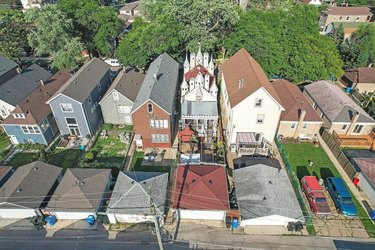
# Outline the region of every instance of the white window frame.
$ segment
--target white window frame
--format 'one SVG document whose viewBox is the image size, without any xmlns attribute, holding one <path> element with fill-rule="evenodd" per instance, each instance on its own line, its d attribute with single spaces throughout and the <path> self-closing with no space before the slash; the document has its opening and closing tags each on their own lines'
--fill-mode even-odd
<svg viewBox="0 0 375 250">
<path fill-rule="evenodd" d="M 22 125 L 20 126 L 23 132 L 23 134 L 41 134 L 41 131 L 39 127 L 34 125 Z"/>
<path fill-rule="evenodd" d="M 263 99 L 258 98 L 256 99 L 255 100 L 255 106 L 253 107 L 257 108 L 261 108 L 263 103 Z"/>
<path fill-rule="evenodd" d="M 308 123 L 303 123 L 303 125 L 302 129 L 305 130 L 308 128 Z"/>
<path fill-rule="evenodd" d="M 296 123 L 291 123 L 290 129 L 293 130 L 297 129 L 296 128 Z"/>
<path fill-rule="evenodd" d="M 265 116 L 265 114 L 258 114 L 257 117 L 256 124 L 264 124 Z M 262 116 L 262 120 L 261 118 Z"/>
<path fill-rule="evenodd" d="M 151 139 L 152 143 L 168 143 L 169 141 L 169 135 L 167 134 L 151 134 Z"/>
<path fill-rule="evenodd" d="M 14 118 L 19 119 L 24 119 L 25 117 L 26 116 L 22 113 L 14 113 L 13 116 Z"/>
<path fill-rule="evenodd" d="M 76 117 L 65 117 L 65 121 L 68 127 L 70 126 L 68 125 L 77 126 L 78 126 L 78 123 Z M 75 119 L 76 123 L 74 124 L 69 124 L 67 120 L 68 119 Z"/>
<path fill-rule="evenodd" d="M 323 112 L 321 112 L 320 117 L 321 118 L 323 118 L 324 115 Z"/>
<path fill-rule="evenodd" d="M 348 126 L 348 124 L 344 124 L 341 129 L 342 130 L 346 130 Z"/>
<path fill-rule="evenodd" d="M 132 111 L 131 110 L 130 106 L 127 106 L 119 105 L 117 107 L 118 111 L 119 112 L 117 113 L 128 114 Z"/>
<path fill-rule="evenodd" d="M 73 113 L 74 111 L 73 107 L 71 103 L 60 103 L 60 107 L 62 112 L 65 113 Z M 64 110 L 65 109 L 67 110 Z"/>
<path fill-rule="evenodd" d="M 151 103 L 147 103 L 147 112 L 149 113 L 153 113 L 153 104 Z"/>
<path fill-rule="evenodd" d="M 112 94 L 113 99 L 116 101 L 120 100 L 119 99 L 119 95 L 117 91 L 113 91 Z"/>
</svg>

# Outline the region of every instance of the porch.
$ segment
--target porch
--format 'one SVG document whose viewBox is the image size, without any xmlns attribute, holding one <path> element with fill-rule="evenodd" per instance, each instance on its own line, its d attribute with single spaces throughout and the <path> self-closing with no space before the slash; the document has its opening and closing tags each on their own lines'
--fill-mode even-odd
<svg viewBox="0 0 375 250">
<path fill-rule="evenodd" d="M 180 128 L 181 130 L 188 126 L 192 129 L 197 132 L 197 136 L 206 138 L 206 143 L 210 144 L 212 139 L 217 137 L 216 136 L 217 132 L 217 127 L 218 121 L 217 123 L 217 118 L 199 118 L 201 117 L 194 118 L 188 117 L 190 118 L 186 118 L 182 117 L 181 122 Z"/>
<path fill-rule="evenodd" d="M 269 142 L 262 137 L 261 138 L 261 134 L 257 133 L 249 132 L 239 132 L 237 133 L 236 144 L 236 149 L 238 156 L 238 157 L 245 156 L 267 156 L 271 153 L 272 147 L 272 143 Z"/>
<path fill-rule="evenodd" d="M 366 135 L 351 135 L 337 134 L 334 130 L 332 134 L 335 140 L 340 147 L 351 147 L 356 148 L 371 149 L 375 149 L 375 133 L 373 132 L 370 133 Z"/>
</svg>

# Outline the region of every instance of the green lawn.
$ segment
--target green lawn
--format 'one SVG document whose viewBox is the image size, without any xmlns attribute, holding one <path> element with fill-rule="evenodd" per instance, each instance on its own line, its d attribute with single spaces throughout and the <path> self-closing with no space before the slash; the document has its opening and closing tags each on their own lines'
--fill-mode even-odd
<svg viewBox="0 0 375 250">
<path fill-rule="evenodd" d="M 325 152 L 320 145 L 317 149 L 311 144 L 283 144 L 284 147 L 288 154 L 288 158 L 294 169 L 296 174 L 299 179 L 306 175 L 314 175 L 320 178 L 326 179 L 325 178 L 333 176 L 337 177 L 341 177 L 337 170 Z M 352 196 L 354 202 L 357 208 L 358 216 L 360 219 L 370 237 L 375 237 L 375 227 L 373 223 L 369 218 L 367 213 L 360 204 L 348 188 L 348 189 Z M 313 166 L 309 168 L 309 160 L 313 161 Z"/>
<path fill-rule="evenodd" d="M 103 130 L 113 131 L 124 132 L 132 132 L 133 130 L 133 126 L 131 125 L 124 125 L 120 126 L 111 124 L 103 124 L 102 129 Z"/>
<path fill-rule="evenodd" d="M 94 153 L 95 158 L 94 161 L 94 166 L 97 167 L 107 167 L 105 168 L 116 167 L 122 170 L 122 164 L 124 160 L 127 150 L 128 145 L 120 141 L 119 136 L 110 136 L 107 138 L 100 138 L 100 137 L 96 140 L 95 145 L 91 148 L 90 152 Z"/>
<path fill-rule="evenodd" d="M 142 166 L 142 164 L 144 153 L 143 151 L 136 151 L 133 156 L 133 158 L 131 164 L 131 170 L 137 171 L 148 172 L 170 172 L 171 166 Z"/>
<path fill-rule="evenodd" d="M 79 149 L 66 149 L 68 150 L 60 149 L 55 149 L 48 157 L 48 163 L 54 165 L 64 168 L 64 169 L 69 168 L 75 167 L 79 159 L 81 152 Z"/>
<path fill-rule="evenodd" d="M 11 144 L 10 141 L 7 136 L 6 133 L 4 133 L 0 132 L 0 159 L 1 161 L 3 156 L 4 157 L 6 156 L 2 154 L 6 154 L 7 149 L 10 144 Z"/>
<path fill-rule="evenodd" d="M 27 153 L 19 152 L 21 153 L 17 153 L 8 163 L 8 165 L 13 167 L 16 168 L 21 166 L 32 162 L 37 160 L 38 156 L 38 154 L 34 153 Z"/>
</svg>

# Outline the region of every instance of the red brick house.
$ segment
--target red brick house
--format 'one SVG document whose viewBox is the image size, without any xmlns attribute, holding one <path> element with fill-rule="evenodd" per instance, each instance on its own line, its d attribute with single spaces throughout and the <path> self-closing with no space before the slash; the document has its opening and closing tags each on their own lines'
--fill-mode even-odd
<svg viewBox="0 0 375 250">
<path fill-rule="evenodd" d="M 179 64 L 172 58 L 168 54 L 164 53 L 152 62 L 134 103 L 131 114 L 132 114 L 133 126 L 137 147 L 147 148 L 148 147 L 170 147 L 172 146 L 175 133 L 174 129 L 175 125 L 175 115 L 178 84 Z"/>
</svg>

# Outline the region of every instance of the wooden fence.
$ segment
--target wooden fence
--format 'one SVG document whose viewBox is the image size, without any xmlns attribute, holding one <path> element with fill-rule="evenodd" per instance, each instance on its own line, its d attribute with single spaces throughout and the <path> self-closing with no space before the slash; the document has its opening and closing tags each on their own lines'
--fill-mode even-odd
<svg viewBox="0 0 375 250">
<path fill-rule="evenodd" d="M 322 138 L 325 142 L 344 170 L 351 179 L 355 177 L 359 174 L 356 170 L 352 164 L 343 152 L 340 147 L 336 140 L 333 137 L 327 130 L 323 129 L 321 133 Z"/>
</svg>

